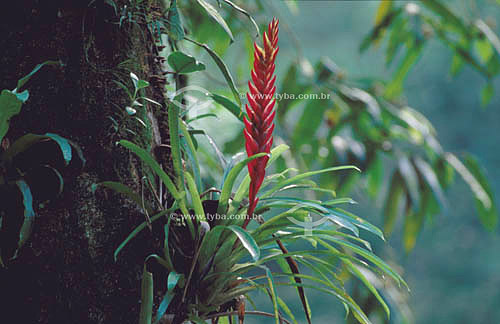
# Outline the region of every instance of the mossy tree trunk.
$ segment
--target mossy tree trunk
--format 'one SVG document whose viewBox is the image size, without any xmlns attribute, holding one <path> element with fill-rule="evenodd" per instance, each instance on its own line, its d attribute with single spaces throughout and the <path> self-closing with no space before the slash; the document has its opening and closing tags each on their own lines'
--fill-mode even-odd
<svg viewBox="0 0 500 324">
<path fill-rule="evenodd" d="M 87 162 L 83 171 L 66 178 L 63 194 L 38 211 L 33 234 L 17 259 L 9 263 L 7 269 L 0 270 L 0 287 L 2 303 L 0 313 L 3 319 L 17 319 L 16 323 L 137 323 L 140 301 L 140 276 L 144 258 L 159 242 L 148 230 L 123 252 L 116 263 L 113 259 L 113 251 L 126 236 L 144 217 L 134 205 L 109 191 L 99 190 L 93 193 L 91 187 L 93 183 L 108 180 L 121 181 L 140 189 L 141 169 L 129 152 L 115 145 L 117 140 L 127 137 L 154 150 L 161 144 L 168 144 L 168 131 L 164 126 L 165 108 L 148 107 L 137 115 L 147 123 L 147 129 L 131 121 L 124 121 L 120 132 L 115 132 L 111 119 L 129 103 L 126 93 L 112 81 L 129 81 L 129 73 L 134 72 L 143 79 L 151 81 L 151 87 L 147 89 L 147 97 L 163 103 L 162 86 L 157 77 L 161 73 L 154 38 L 143 20 L 118 26 L 120 9 L 130 1 L 114 1 L 118 9 L 118 13 L 104 1 L 54 1 L 20 0 L 3 7 L 0 22 L 0 89 L 13 89 L 18 79 L 29 72 L 37 64 L 47 60 L 60 60 L 63 64 L 62 68 L 45 67 L 27 85 L 31 98 L 23 107 L 21 114 L 12 119 L 8 138 L 13 140 L 26 133 L 55 133 L 68 138 L 80 145 Z M 125 127 L 135 131 L 137 136 L 126 135 Z M 161 159 L 168 162 L 168 151 Z M 142 8 L 154 12 L 157 8 Z"/>
</svg>

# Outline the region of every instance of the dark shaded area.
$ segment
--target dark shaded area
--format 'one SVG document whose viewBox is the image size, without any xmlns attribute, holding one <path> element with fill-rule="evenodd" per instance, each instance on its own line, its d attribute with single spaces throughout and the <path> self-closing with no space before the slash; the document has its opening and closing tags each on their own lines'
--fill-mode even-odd
<svg viewBox="0 0 500 324">
<path fill-rule="evenodd" d="M 134 30 L 144 26 L 119 26 L 110 22 L 116 19 L 113 9 L 102 1 L 96 1 L 89 7 L 89 1 L 61 1 L 51 2 L 29 0 L 13 2 L 0 13 L 0 46 L 3 54 L 0 58 L 0 88 L 14 89 L 18 79 L 32 70 L 34 66 L 46 60 L 61 60 L 62 68 L 43 67 L 25 87 L 30 91 L 30 98 L 20 114 L 12 119 L 10 130 L 7 136 L 11 141 L 28 132 L 43 134 L 47 132 L 56 133 L 72 140 L 82 148 L 87 164 L 83 172 L 75 170 L 65 175 L 65 192 L 43 208 L 38 208 L 34 232 L 16 260 L 8 262 L 8 268 L 0 270 L 1 300 L 0 312 L 4 318 L 16 318 L 16 323 L 131 323 L 137 321 L 140 304 L 140 276 L 144 258 L 160 244 L 149 231 L 144 231 L 120 256 L 118 262 L 113 261 L 113 251 L 136 225 L 145 220 L 136 207 L 115 194 L 102 190 L 91 192 L 91 184 L 106 180 L 119 180 L 136 188 L 140 175 L 130 154 L 114 144 L 118 138 L 110 129 L 110 116 L 128 102 L 125 93 L 111 82 L 116 78 L 117 66 L 132 56 L 137 58 L 138 73 L 153 74 L 159 67 L 153 57 L 155 49 L 146 29 L 142 31 L 145 37 L 135 37 Z M 40 159 L 51 159 L 51 149 L 37 152 Z M 161 92 L 155 91 L 150 97 L 161 102 Z M 10 201 L 7 195 L 2 195 L 2 206 Z"/>
</svg>

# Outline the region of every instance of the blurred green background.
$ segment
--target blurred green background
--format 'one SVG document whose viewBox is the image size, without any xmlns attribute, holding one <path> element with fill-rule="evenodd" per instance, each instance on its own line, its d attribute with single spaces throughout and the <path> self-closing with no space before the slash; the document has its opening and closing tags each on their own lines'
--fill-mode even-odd
<svg viewBox="0 0 500 324">
<path fill-rule="evenodd" d="M 427 220 L 414 250 L 407 255 L 401 247 L 401 231 L 396 230 L 386 245 L 368 234 L 364 236 L 374 244 L 376 252 L 386 260 L 392 260 L 404 269 L 404 276 L 411 288 L 408 301 L 416 323 L 500 323 L 500 238 L 497 230 L 493 233 L 488 232 L 479 224 L 474 207 L 474 201 L 467 186 L 460 180 L 447 192 L 448 208 L 438 216 Z M 409 105 L 421 112 L 431 121 L 438 131 L 438 138 L 446 149 L 455 153 L 466 151 L 475 154 L 486 169 L 494 192 L 500 192 L 500 142 L 497 132 L 500 127 L 500 95 L 496 94 L 487 107 L 481 107 L 479 94 L 486 81 L 478 73 L 467 66 L 455 79 L 450 76 L 451 51 L 439 41 L 432 40 L 426 46 L 420 59 L 411 71 L 405 84 L 404 94 Z M 297 57 L 297 44 L 299 44 L 303 55 L 312 63 L 323 57 L 329 57 L 352 79 L 371 77 L 389 79 L 396 66 L 385 67 L 384 42 L 360 55 L 360 43 L 373 27 L 375 14 L 380 1 L 298 1 L 288 4 L 282 1 L 273 0 L 267 2 L 268 11 L 261 21 L 275 15 L 281 20 L 280 51 L 277 63 L 278 85 L 288 65 Z M 226 48 L 225 61 L 235 73 L 242 92 L 250 69 L 248 41 L 241 37 L 228 47 L 226 42 L 219 45 Z M 479 17 L 492 21 L 500 21 L 500 6 L 494 1 L 479 1 L 460 0 L 444 2 L 464 17 Z M 344 312 L 339 302 L 327 296 L 310 292 L 314 323 L 342 323 Z M 383 196 L 375 200 L 368 198 L 362 185 L 357 185 L 353 196 L 359 204 L 350 209 L 377 225 L 382 227 Z M 204 127 L 220 146 L 242 129 L 233 116 L 228 115 L 210 121 L 210 127 Z M 192 81 L 214 88 L 214 77 L 219 73 L 204 53 L 198 57 L 209 65 L 208 75 L 200 75 L 198 80 Z M 273 323 L 273 319 L 266 319 L 247 317 L 248 323 Z M 265 308 L 271 309 L 267 297 L 262 294 L 256 301 Z M 217 124 L 226 127 L 234 123 L 234 131 L 217 132 Z M 297 298 L 288 298 L 299 315 L 301 307 Z M 289 288 L 290 296 L 296 297 L 296 292 Z M 497 79 L 494 87 L 499 90 L 500 84 Z M 394 323 L 399 323 L 397 317 L 393 317 Z M 211 29 L 211 33 L 224 31 Z M 500 32 L 497 26 L 495 32 Z"/>
</svg>

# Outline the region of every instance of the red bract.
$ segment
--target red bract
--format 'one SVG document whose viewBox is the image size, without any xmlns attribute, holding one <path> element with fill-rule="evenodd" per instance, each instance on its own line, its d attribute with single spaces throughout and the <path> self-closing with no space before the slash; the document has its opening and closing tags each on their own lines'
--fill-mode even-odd
<svg viewBox="0 0 500 324">
<path fill-rule="evenodd" d="M 276 88 L 274 84 L 276 77 L 274 75 L 275 66 L 274 62 L 279 49 L 277 46 L 278 38 L 278 20 L 275 17 L 269 25 L 267 30 L 263 35 L 263 49 L 254 42 L 254 66 L 251 74 L 252 82 L 249 81 L 249 91 L 247 94 L 248 103 L 246 109 L 248 117 L 244 118 L 245 127 L 244 131 L 247 155 L 250 156 L 260 153 L 269 153 L 273 140 L 272 134 L 274 127 L 273 121 L 275 114 L 274 108 L 275 104 L 274 96 Z M 243 225 L 243 229 L 247 226 L 258 202 L 257 193 L 261 186 L 265 176 L 265 170 L 269 157 L 265 156 L 255 159 L 248 163 L 248 168 L 251 181 L 249 189 L 249 205 L 247 213 L 247 218 Z"/>
</svg>

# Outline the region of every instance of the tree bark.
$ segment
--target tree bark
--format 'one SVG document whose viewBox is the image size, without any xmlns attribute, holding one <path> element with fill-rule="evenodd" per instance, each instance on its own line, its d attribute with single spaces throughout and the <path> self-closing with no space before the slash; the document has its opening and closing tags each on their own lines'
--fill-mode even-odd
<svg viewBox="0 0 500 324">
<path fill-rule="evenodd" d="M 140 190 L 141 170 L 130 153 L 114 144 L 125 135 L 114 133 L 110 117 L 129 103 L 126 93 L 115 84 L 112 80 L 127 80 L 131 71 L 153 84 L 148 90 L 148 97 L 163 103 L 163 86 L 152 75 L 160 74 L 161 64 L 155 57 L 158 53 L 153 36 L 143 22 L 115 24 L 119 19 L 112 6 L 101 1 L 52 1 L 22 0 L 10 2 L 2 11 L 0 22 L 0 73 L 0 89 L 14 89 L 17 80 L 29 72 L 35 65 L 47 60 L 60 60 L 63 64 L 62 68 L 43 67 L 27 85 L 30 95 L 28 103 L 23 106 L 21 114 L 13 118 L 7 136 L 11 141 L 26 133 L 56 133 L 72 140 L 81 147 L 87 162 L 83 171 L 65 178 L 65 187 L 62 195 L 38 211 L 32 236 L 17 258 L 9 263 L 7 268 L 0 270 L 0 289 L 3 301 L 0 311 L 2 318 L 17 318 L 16 323 L 137 323 L 140 304 L 140 276 L 145 256 L 158 247 L 158 236 L 146 230 L 124 250 L 116 263 L 113 259 L 114 250 L 136 225 L 144 221 L 144 217 L 132 203 L 109 191 L 99 190 L 93 193 L 91 187 L 93 183 L 109 180 L 122 181 Z M 155 107 L 147 107 L 143 113 L 149 125 L 147 129 L 131 125 L 138 135 L 129 139 L 140 142 L 153 150 L 160 144 L 168 144 L 165 111 Z M 130 1 L 116 0 L 118 10 Z M 163 152 L 163 162 L 168 162 L 168 152 Z"/>
</svg>

